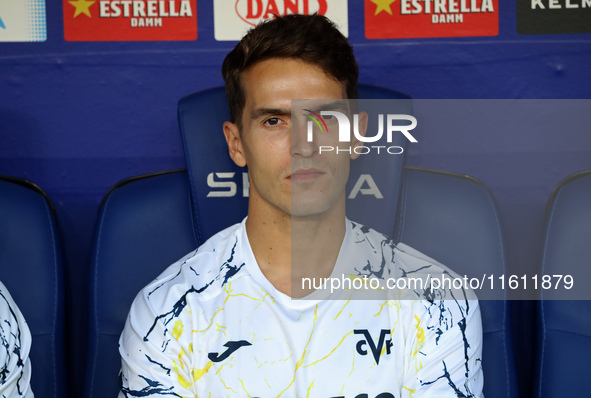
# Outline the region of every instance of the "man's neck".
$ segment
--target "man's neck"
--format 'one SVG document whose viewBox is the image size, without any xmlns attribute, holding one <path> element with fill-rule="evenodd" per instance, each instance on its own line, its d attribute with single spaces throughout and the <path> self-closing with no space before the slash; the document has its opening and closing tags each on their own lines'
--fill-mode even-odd
<svg viewBox="0 0 591 398">
<path fill-rule="evenodd" d="M 301 278 L 325 278 L 330 276 L 336 262 L 346 231 L 344 197 L 343 202 L 331 207 L 328 211 L 318 215 L 302 217 L 293 217 L 281 211 L 261 211 L 255 206 L 249 207 L 249 216 L 246 223 L 246 227 L 250 245 L 261 270 L 270 282 L 280 291 L 293 297 L 303 297 L 312 291 L 301 291 Z"/>
</svg>

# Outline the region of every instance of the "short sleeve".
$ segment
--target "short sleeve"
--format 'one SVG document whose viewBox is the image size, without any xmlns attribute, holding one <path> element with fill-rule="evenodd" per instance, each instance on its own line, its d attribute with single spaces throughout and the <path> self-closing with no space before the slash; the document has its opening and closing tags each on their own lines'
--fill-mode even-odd
<svg viewBox="0 0 591 398">
<path fill-rule="evenodd" d="M 182 301 L 173 306 L 168 310 L 155 309 L 145 288 L 136 298 L 132 306 L 119 342 L 119 349 L 122 361 L 121 379 L 122 388 L 118 398 L 129 397 L 196 397 L 192 384 L 190 344 L 183 344 L 184 339 L 180 339 L 184 331 L 183 321 L 179 317 L 179 313 L 175 311 Z M 188 331 L 192 330 L 189 325 Z"/>
<path fill-rule="evenodd" d="M 465 397 L 483 398 L 483 374 L 481 366 L 482 344 L 482 328 L 480 310 L 477 300 L 458 301 L 449 299 L 436 301 L 415 301 L 414 319 L 411 323 L 409 337 L 405 355 L 406 359 L 404 382 L 401 393 L 402 397 L 440 398 Z"/>
<path fill-rule="evenodd" d="M 31 366 L 29 356 L 31 344 L 31 335 L 27 324 L 24 318 L 5 286 L 0 282 L 0 337 L 2 346 L 0 350 L 0 396 L 10 398 L 33 398 L 33 393 L 30 386 L 31 372 Z"/>
</svg>

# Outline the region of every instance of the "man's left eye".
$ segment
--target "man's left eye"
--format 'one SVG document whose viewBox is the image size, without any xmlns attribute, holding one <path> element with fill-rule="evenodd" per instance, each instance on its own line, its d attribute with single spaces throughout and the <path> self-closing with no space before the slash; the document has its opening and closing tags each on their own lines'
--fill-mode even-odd
<svg viewBox="0 0 591 398">
<path fill-rule="evenodd" d="M 263 123 L 270 126 L 275 126 L 279 124 L 280 123 L 280 119 L 278 118 L 269 118 Z"/>
</svg>

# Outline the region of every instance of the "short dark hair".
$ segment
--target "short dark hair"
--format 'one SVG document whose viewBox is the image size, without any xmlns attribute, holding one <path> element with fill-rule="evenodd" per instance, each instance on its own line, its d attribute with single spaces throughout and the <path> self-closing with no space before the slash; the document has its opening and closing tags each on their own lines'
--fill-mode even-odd
<svg viewBox="0 0 591 398">
<path fill-rule="evenodd" d="M 241 118 L 246 99 L 242 83 L 242 73 L 259 62 L 274 58 L 289 58 L 301 60 L 319 67 L 328 75 L 345 84 L 346 94 L 349 99 L 356 99 L 358 94 L 358 66 L 354 57 L 352 47 L 334 24 L 326 17 L 315 14 L 313 15 L 293 15 L 277 16 L 261 23 L 249 31 L 226 57 L 223 63 L 222 72 L 225 82 L 225 88 L 232 122 L 236 123 L 241 129 Z"/>
</svg>

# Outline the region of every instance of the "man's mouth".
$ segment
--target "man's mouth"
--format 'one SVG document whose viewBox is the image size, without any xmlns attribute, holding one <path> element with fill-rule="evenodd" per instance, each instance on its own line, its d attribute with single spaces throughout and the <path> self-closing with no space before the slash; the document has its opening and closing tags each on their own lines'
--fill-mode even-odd
<svg viewBox="0 0 591 398">
<path fill-rule="evenodd" d="M 292 172 L 288 179 L 294 181 L 310 181 L 319 178 L 326 173 L 316 168 L 310 168 L 306 169 L 298 169 Z"/>
</svg>

